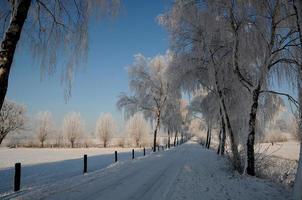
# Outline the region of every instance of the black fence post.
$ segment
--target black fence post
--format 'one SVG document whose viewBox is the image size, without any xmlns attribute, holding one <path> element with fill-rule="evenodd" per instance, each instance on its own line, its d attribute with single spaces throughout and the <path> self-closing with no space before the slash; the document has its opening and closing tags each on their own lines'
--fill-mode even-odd
<svg viewBox="0 0 302 200">
<path fill-rule="evenodd" d="M 84 166 L 83 173 L 87 173 L 87 156 L 85 153 L 84 158 Z"/>
<path fill-rule="evenodd" d="M 117 151 L 115 151 L 115 161 L 116 163 L 118 159 L 117 156 Z"/>
<path fill-rule="evenodd" d="M 145 151 L 145 147 L 143 150 L 143 153 L 144 157 L 146 152 Z"/>
<path fill-rule="evenodd" d="M 15 169 L 14 184 L 14 191 L 18 191 L 20 190 L 21 174 L 21 163 L 15 163 Z"/>
<path fill-rule="evenodd" d="M 134 149 L 132 149 L 132 159 L 134 159 Z"/>
</svg>

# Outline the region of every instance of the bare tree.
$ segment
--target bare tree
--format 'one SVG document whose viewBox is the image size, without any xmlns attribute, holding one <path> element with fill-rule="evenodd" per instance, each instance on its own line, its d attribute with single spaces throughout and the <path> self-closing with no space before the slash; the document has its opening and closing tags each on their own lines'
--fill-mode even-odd
<svg viewBox="0 0 302 200">
<path fill-rule="evenodd" d="M 73 112 L 69 112 L 64 118 L 63 125 L 63 132 L 64 134 L 67 138 L 71 145 L 71 148 L 75 148 L 74 147 L 75 142 L 79 139 L 83 132 L 84 127 L 82 118 L 81 117 L 80 113 Z"/>
<path fill-rule="evenodd" d="M 91 0 L 87 1 L 77 0 L 72 1 L 56 0 L 9 0 L 0 2 L 0 27 L 1 25 L 0 37 L 2 38 L 0 50 L 0 109 L 1 109 L 7 90 L 10 70 L 13 62 L 17 45 L 19 41 L 27 42 L 33 54 L 38 60 L 42 69 L 42 74 L 46 71 L 51 73 L 55 71 L 56 66 L 60 59 L 60 55 L 64 55 L 67 61 L 62 63 L 62 70 L 66 86 L 65 95 L 66 99 L 70 96 L 70 92 L 73 76 L 74 67 L 84 62 L 87 53 L 88 41 L 88 21 L 91 16 L 96 13 L 115 14 L 119 6 L 119 0 Z M 21 35 L 24 39 L 20 40 Z"/>
<path fill-rule="evenodd" d="M 6 99 L 0 112 L 0 145 L 6 136 L 10 133 L 17 132 L 25 129 L 26 116 L 25 118 L 26 109 L 24 105 L 20 105 L 12 101 Z"/>
<path fill-rule="evenodd" d="M 104 113 L 106 114 L 102 114 L 97 121 L 96 128 L 96 133 L 99 137 L 101 141 L 102 143 L 103 141 L 103 147 L 105 148 L 107 147 L 109 142 L 113 136 L 116 132 L 116 124 L 112 117 L 113 116 L 109 113 Z"/>
<path fill-rule="evenodd" d="M 36 131 L 37 137 L 41 144 L 42 149 L 44 146 L 45 141 L 46 141 L 50 134 L 54 132 L 53 122 L 52 120 L 51 113 L 48 111 L 43 111 L 45 112 L 40 112 L 36 115 L 37 121 L 37 126 Z"/>
</svg>

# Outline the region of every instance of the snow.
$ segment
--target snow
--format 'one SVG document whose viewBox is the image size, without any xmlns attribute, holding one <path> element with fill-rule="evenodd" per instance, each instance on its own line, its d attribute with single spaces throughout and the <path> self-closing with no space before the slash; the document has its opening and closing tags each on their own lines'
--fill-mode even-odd
<svg viewBox="0 0 302 200">
<path fill-rule="evenodd" d="M 6 168 L 13 167 L 16 162 L 20 162 L 24 165 L 29 165 L 61 161 L 68 159 L 77 159 L 82 158 L 85 153 L 89 156 L 104 155 L 113 155 L 114 151 L 123 152 L 129 152 L 133 149 L 129 148 L 72 148 L 74 149 L 68 148 L 0 148 L 0 169 Z M 139 149 L 134 149 L 137 150 Z"/>
<path fill-rule="evenodd" d="M 248 199 L 290 199 L 290 192 L 270 182 L 253 177 L 243 176 L 239 175 L 231 169 L 229 161 L 225 158 L 217 156 L 213 151 L 205 149 L 195 142 L 189 142 L 177 148 L 159 152 L 133 160 L 127 160 L 113 164 L 106 168 L 89 173 L 85 175 L 76 175 L 70 178 L 43 185 L 37 185 L 33 187 L 22 187 L 21 192 L 13 193 L 1 197 L 5 199 L 17 198 L 18 199 L 108 199 L 112 200 L 121 199 L 187 199 L 228 199 L 237 200 Z"/>
<path fill-rule="evenodd" d="M 282 142 L 274 143 L 272 146 L 272 143 L 263 143 L 259 146 L 261 146 L 260 153 L 263 151 L 266 151 L 262 153 L 264 153 L 268 155 L 277 157 L 285 159 L 293 160 L 298 161 L 299 159 L 300 143 L 296 141 L 291 141 L 287 142 Z M 264 150 L 267 149 L 267 151 Z"/>
<path fill-rule="evenodd" d="M 17 162 L 21 162 L 22 166 L 22 172 L 21 183 L 23 188 L 35 187 L 38 186 L 45 185 L 73 177 L 82 174 L 83 168 L 83 155 L 87 153 L 88 159 L 88 171 L 90 172 L 101 169 L 106 167 L 114 162 L 114 151 L 118 151 L 118 160 L 124 160 L 131 159 L 131 149 L 127 148 L 100 148 L 66 149 L 52 149 L 50 148 L 46 149 L 22 148 L 14 149 L 0 148 L 0 194 L 11 192 L 13 188 L 14 164 Z M 142 156 L 142 149 L 135 149 L 135 156 Z M 146 149 L 146 152 L 150 152 L 150 149 Z"/>
</svg>

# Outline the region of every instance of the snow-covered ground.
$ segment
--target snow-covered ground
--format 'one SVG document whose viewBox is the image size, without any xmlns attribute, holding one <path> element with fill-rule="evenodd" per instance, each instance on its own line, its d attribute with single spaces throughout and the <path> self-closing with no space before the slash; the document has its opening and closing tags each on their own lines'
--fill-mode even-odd
<svg viewBox="0 0 302 200">
<path fill-rule="evenodd" d="M 85 153 L 89 156 L 106 155 L 113 155 L 114 151 L 123 152 L 129 152 L 133 149 L 129 148 L 73 148 L 75 149 L 67 148 L 0 148 L 0 169 L 12 167 L 16 162 L 20 162 L 24 165 L 30 165 L 37 164 L 54 162 L 66 160 L 77 159 L 82 158 Z M 141 151 L 141 149 L 135 149 L 135 151 Z"/>
<path fill-rule="evenodd" d="M 273 156 L 285 159 L 294 160 L 298 161 L 299 160 L 300 144 L 299 142 L 291 141 L 287 142 L 283 142 L 273 143 L 263 143 L 259 146 L 262 146 L 258 149 L 256 148 L 256 152 L 257 150 L 260 152 L 258 153 L 263 153 L 270 156 Z"/>
<path fill-rule="evenodd" d="M 66 149 L 38 149 L 22 148 L 14 149 L 0 148 L 0 194 L 8 193 L 13 190 L 14 165 L 17 161 L 22 163 L 22 175 L 21 180 L 22 188 L 34 188 L 37 186 L 41 186 L 58 182 L 65 179 L 69 179 L 75 176 L 82 174 L 83 168 L 83 155 L 88 154 L 88 171 L 91 172 L 107 167 L 114 162 L 114 151 L 118 151 L 118 160 L 127 160 L 132 159 L 132 149 L 128 148 L 100 148 Z M 135 149 L 135 156 L 142 156 L 143 154 L 142 149 Z M 150 153 L 151 149 L 146 149 L 146 153 Z"/>
<path fill-rule="evenodd" d="M 14 198 L 19 199 L 103 199 L 108 199 L 112 200 L 119 199 L 191 199 L 238 199 L 290 199 L 290 192 L 270 182 L 253 177 L 241 176 L 234 172 L 230 168 L 230 164 L 227 159 L 217 156 L 214 151 L 207 150 L 194 142 L 189 142 L 179 147 L 160 152 L 144 157 L 138 159 L 119 162 L 101 170 L 94 171 L 84 175 L 79 174 L 67 179 L 64 179 L 43 185 L 37 185 L 33 187 L 23 187 L 20 192 L 8 194 L 1 198 L 8 199 Z"/>
</svg>

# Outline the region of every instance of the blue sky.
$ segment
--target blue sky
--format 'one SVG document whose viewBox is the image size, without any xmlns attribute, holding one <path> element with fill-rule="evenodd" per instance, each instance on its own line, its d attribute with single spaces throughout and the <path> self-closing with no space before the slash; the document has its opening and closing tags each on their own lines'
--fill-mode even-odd
<svg viewBox="0 0 302 200">
<path fill-rule="evenodd" d="M 89 31 L 89 44 L 88 61 L 87 66 L 79 70 L 76 75 L 72 91 L 72 96 L 67 103 L 65 103 L 63 91 L 63 87 L 60 83 L 60 73 L 44 78 L 41 82 L 40 70 L 38 66 L 33 66 L 32 58 L 30 54 L 19 49 L 16 54 L 10 77 L 7 97 L 15 101 L 26 105 L 30 116 L 39 111 L 50 110 L 58 126 L 60 126 L 63 118 L 66 113 L 70 111 L 80 112 L 86 123 L 86 126 L 91 132 L 94 128 L 94 124 L 100 114 L 104 112 L 111 112 L 116 120 L 121 122 L 123 118 L 122 114 L 116 108 L 117 97 L 122 91 L 128 92 L 128 77 L 126 69 L 133 61 L 133 54 L 141 53 L 149 57 L 165 53 L 169 45 L 168 36 L 165 30 L 156 23 L 156 16 L 168 9 L 170 4 L 168 0 L 129 0 L 124 2 L 119 16 L 115 19 L 103 19 L 100 21 L 91 21 Z"/>
</svg>

